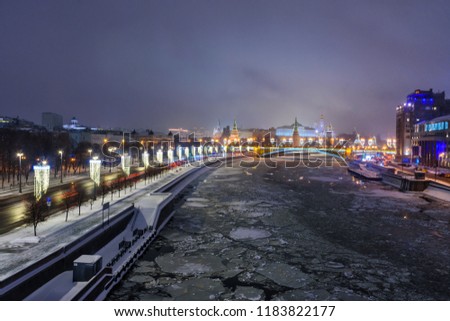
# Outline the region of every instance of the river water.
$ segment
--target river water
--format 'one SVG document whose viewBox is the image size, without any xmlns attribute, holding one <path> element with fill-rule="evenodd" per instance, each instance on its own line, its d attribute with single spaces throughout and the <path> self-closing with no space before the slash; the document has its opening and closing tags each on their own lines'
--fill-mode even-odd
<svg viewBox="0 0 450 321">
<path fill-rule="evenodd" d="M 110 294 L 107 300 L 450 300 L 450 278 L 448 268 L 450 264 L 450 204 L 428 198 L 420 193 L 403 193 L 379 182 L 367 182 L 356 179 L 335 162 L 333 166 L 312 168 L 303 165 L 288 169 L 280 157 L 275 168 L 263 165 L 246 167 L 238 166 L 218 168 L 205 175 L 188 187 L 180 197 L 174 217 L 136 265 Z"/>
</svg>

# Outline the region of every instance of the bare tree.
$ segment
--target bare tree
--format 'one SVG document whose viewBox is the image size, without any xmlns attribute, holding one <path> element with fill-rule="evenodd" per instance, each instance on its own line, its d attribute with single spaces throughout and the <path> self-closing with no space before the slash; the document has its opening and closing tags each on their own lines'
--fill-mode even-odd
<svg viewBox="0 0 450 321">
<path fill-rule="evenodd" d="M 75 199 L 76 197 L 76 203 L 78 207 L 79 211 L 79 217 L 81 214 L 81 207 L 83 203 L 86 199 L 86 192 L 84 188 L 83 188 L 80 183 L 76 188 L 76 194 Z"/>
<path fill-rule="evenodd" d="M 65 220 L 67 223 L 68 219 L 68 214 L 70 209 L 74 206 L 75 200 L 74 198 L 76 195 L 74 191 L 71 190 L 63 194 L 63 200 L 65 208 L 66 216 Z"/>
<path fill-rule="evenodd" d="M 120 197 L 120 193 L 122 188 L 122 178 L 121 180 L 122 176 L 120 174 L 117 179 L 117 186 L 116 184 L 118 192 L 118 197 Z M 125 187 L 125 195 L 126 193 L 126 185 Z"/>
<path fill-rule="evenodd" d="M 144 184 L 147 185 L 147 181 L 149 174 L 148 168 L 147 166 L 144 170 Z"/>
<path fill-rule="evenodd" d="M 112 202 L 113 198 L 115 190 L 114 191 L 115 187 L 115 183 L 113 182 L 111 182 L 109 186 L 110 189 L 111 199 Z"/>
<path fill-rule="evenodd" d="M 47 210 L 47 207 L 45 199 L 47 199 L 43 196 L 38 201 L 32 194 L 27 201 L 26 209 L 27 207 L 26 217 L 27 215 L 27 222 L 33 225 L 34 231 L 34 236 L 38 235 L 37 234 L 36 230 L 39 223 L 45 221 L 47 217 L 45 214 Z"/>
<path fill-rule="evenodd" d="M 105 196 L 108 192 L 108 187 L 107 183 L 103 180 L 101 183 L 101 187 L 102 199 L 102 204 L 104 204 L 104 200 Z"/>
</svg>

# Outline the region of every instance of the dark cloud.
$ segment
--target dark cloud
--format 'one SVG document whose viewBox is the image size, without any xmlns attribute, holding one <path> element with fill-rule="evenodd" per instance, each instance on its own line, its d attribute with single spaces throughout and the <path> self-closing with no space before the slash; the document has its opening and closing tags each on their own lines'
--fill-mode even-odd
<svg viewBox="0 0 450 321">
<path fill-rule="evenodd" d="M 303 124 L 314 124 L 323 113 L 339 132 L 357 129 L 368 134 L 394 134 L 394 107 L 403 101 L 406 95 L 416 88 L 444 90 L 449 88 L 450 75 L 445 67 L 450 65 L 448 33 L 450 29 L 450 4 L 446 1 L 327 1 L 321 0 L 281 1 L 198 1 L 194 0 L 161 1 L 0 1 L 0 114 L 15 115 L 39 122 L 41 111 L 54 111 L 63 114 L 66 120 L 76 115 L 82 123 L 107 127 L 119 126 L 165 130 L 169 127 L 214 127 L 218 118 L 230 124 L 234 117 L 246 127 L 268 127 L 291 123 L 296 115 Z"/>
</svg>

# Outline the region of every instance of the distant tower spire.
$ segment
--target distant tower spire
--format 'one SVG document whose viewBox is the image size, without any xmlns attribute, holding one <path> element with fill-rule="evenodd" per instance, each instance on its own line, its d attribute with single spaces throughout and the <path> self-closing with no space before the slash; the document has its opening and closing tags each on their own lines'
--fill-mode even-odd
<svg viewBox="0 0 450 321">
<path fill-rule="evenodd" d="M 222 130 L 220 122 L 220 119 L 218 119 L 218 126 L 213 129 L 213 137 L 216 139 L 220 139 L 222 135 Z"/>
<path fill-rule="evenodd" d="M 293 136 L 292 140 L 293 144 L 293 147 L 300 147 L 300 139 L 298 130 L 298 126 L 297 117 L 295 117 L 295 119 L 293 131 Z"/>
<path fill-rule="evenodd" d="M 333 147 L 334 143 L 334 139 L 333 128 L 330 122 L 326 130 L 326 147 L 330 148 Z"/>
<path fill-rule="evenodd" d="M 322 115 L 321 113 L 319 125 L 320 126 L 320 130 L 323 131 L 325 126 L 324 119 L 323 113 Z"/>
<path fill-rule="evenodd" d="M 229 139 L 231 142 L 238 143 L 240 142 L 239 132 L 238 131 L 236 119 L 234 119 L 233 129 L 232 130 Z"/>
</svg>

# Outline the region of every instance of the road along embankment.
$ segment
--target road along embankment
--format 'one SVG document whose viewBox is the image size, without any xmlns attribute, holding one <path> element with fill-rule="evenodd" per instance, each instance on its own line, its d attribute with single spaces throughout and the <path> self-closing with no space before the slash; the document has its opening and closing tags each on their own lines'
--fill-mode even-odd
<svg viewBox="0 0 450 321">
<path fill-rule="evenodd" d="M 164 227 L 173 215 L 173 204 L 178 194 L 189 184 L 201 175 L 218 165 L 216 159 L 194 167 L 180 169 L 180 173 L 163 185 L 154 190 L 144 189 L 133 194 L 141 194 L 139 198 L 134 197 L 132 203 L 110 219 L 107 225 L 102 224 L 91 229 L 73 242 L 62 247 L 16 273 L 0 281 L 0 300 L 101 300 L 123 276 L 143 253 Z M 82 255 L 101 255 L 103 264 L 101 268 L 93 277 L 86 281 L 78 282 L 73 282 L 73 262 Z M 123 199 L 122 202 L 132 197 L 132 194 Z"/>
</svg>

